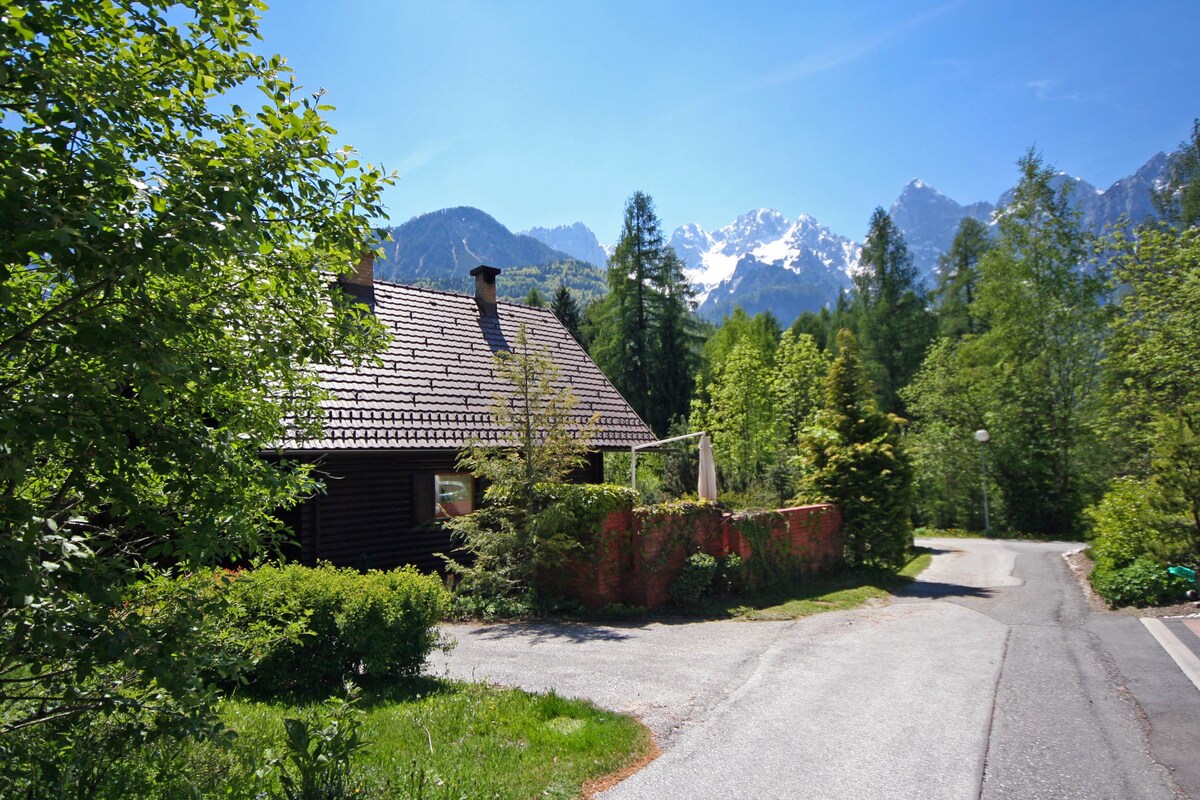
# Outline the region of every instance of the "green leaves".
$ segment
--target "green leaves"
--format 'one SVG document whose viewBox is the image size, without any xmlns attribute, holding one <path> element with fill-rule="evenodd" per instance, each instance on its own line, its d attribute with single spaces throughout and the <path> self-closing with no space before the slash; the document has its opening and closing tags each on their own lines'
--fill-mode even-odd
<svg viewBox="0 0 1200 800">
<path fill-rule="evenodd" d="M 468 515 L 451 518 L 447 524 L 470 556 L 465 563 L 446 557 L 450 570 L 462 576 L 464 589 L 483 597 L 517 596 L 535 589 L 538 569 L 558 564 L 568 552 L 580 546 L 579 538 L 584 532 L 563 525 L 562 509 L 547 501 L 547 491 L 586 462 L 586 454 L 597 427 L 597 419 L 584 420 L 572 413 L 577 401 L 570 389 L 558 381 L 558 371 L 548 350 L 531 347 L 524 325 L 519 328 L 512 350 L 496 357 L 497 373 L 511 388 L 506 394 L 495 397 L 491 412 L 496 430 L 503 432 L 506 440 L 499 446 L 474 444 L 461 453 L 457 464 L 487 482 L 484 507 Z"/>
<path fill-rule="evenodd" d="M 874 390 L 866 376 L 857 341 L 849 330 L 838 333 L 839 354 L 830 368 L 824 409 L 818 415 L 816 425 L 802 441 L 810 472 L 808 479 L 814 493 L 841 507 L 847 563 L 895 568 L 902 566 L 911 543 L 912 468 L 900 440 L 900 418 L 879 412 L 872 397 Z"/>
<path fill-rule="evenodd" d="M 620 392 L 657 435 L 665 436 L 673 418 L 686 414 L 690 403 L 697 334 L 691 307 L 691 290 L 683 271 L 683 263 L 665 241 L 650 195 L 636 191 L 626 203 L 622 233 L 608 264 L 609 294 L 591 315 L 600 317 L 590 348 L 590 354 Z"/>
<path fill-rule="evenodd" d="M 919 367 L 925 351 L 934 333 L 935 321 L 926 307 L 926 292 L 920 281 L 903 237 L 891 217 L 880 207 L 873 214 L 861 257 L 863 268 L 854 278 L 853 303 L 850 312 L 862 342 L 865 365 L 874 382 L 882 408 L 890 412 L 903 413 L 903 403 L 899 392 L 911 379 Z"/>
<path fill-rule="evenodd" d="M 974 298 L 958 321 L 967 331 L 959 340 L 936 345 L 905 395 L 916 413 L 915 448 L 924 465 L 934 464 L 937 475 L 926 472 L 923 496 L 935 502 L 925 510 L 955 524 L 964 524 L 979 506 L 974 489 L 954 475 L 980 456 L 971 434 L 981 426 L 992 433 L 987 455 L 1000 491 L 1006 523 L 1018 530 L 1058 536 L 1077 536 L 1081 531 L 1081 511 L 1093 494 L 1106 464 L 1095 433 L 1099 417 L 1099 361 L 1104 335 L 1103 281 L 1088 264 L 1089 242 L 1064 190 L 1054 189 L 1054 174 L 1032 150 L 1019 161 L 1021 176 L 1013 201 L 998 214 L 998 237 L 978 261 Z"/>
<path fill-rule="evenodd" d="M 282 527 L 277 515 L 315 487 L 305 468 L 262 456 L 281 443 L 316 433 L 323 401 L 315 366 L 365 360 L 382 341 L 382 329 L 331 286 L 327 274 L 347 271 L 370 239 L 386 177 L 331 144 L 332 130 L 295 86 L 281 59 L 263 59 L 244 49 L 257 35 L 258 0 L 178 4 L 155 0 L 139 4 L 106 2 L 6 5 L 0 31 L 6 71 L 0 82 L 5 121 L 0 142 L 0 458 L 0 672 L 42 664 L 37 681 L 0 687 L 3 718 L 35 725 L 123 703 L 134 721 L 143 701 L 196 713 L 207 703 L 186 662 L 154 647 L 146 617 L 120 610 L 119 595 L 151 574 L 245 559 L 272 549 Z M 260 120 L 220 104 L 220 93 L 247 82 L 269 90 Z"/>
</svg>

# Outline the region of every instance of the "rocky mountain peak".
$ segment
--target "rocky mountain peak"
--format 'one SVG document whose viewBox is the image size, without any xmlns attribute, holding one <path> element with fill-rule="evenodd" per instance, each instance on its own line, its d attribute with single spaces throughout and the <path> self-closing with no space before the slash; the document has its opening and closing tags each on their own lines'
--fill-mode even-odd
<svg viewBox="0 0 1200 800">
<path fill-rule="evenodd" d="M 562 225 L 551 228 L 536 227 L 518 234 L 532 237 L 553 249 L 567 254 L 573 258 L 598 266 L 604 266 L 607 261 L 607 252 L 600 244 L 593 232 L 581 222 L 576 222 L 570 225 Z"/>
</svg>

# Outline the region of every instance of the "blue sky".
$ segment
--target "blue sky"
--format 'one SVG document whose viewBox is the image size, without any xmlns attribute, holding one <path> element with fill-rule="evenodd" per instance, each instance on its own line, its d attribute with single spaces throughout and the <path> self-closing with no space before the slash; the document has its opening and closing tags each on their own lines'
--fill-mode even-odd
<svg viewBox="0 0 1200 800">
<path fill-rule="evenodd" d="M 875 206 L 889 207 L 909 179 L 919 177 L 961 203 L 995 199 L 1016 181 L 1015 161 L 1032 145 L 1057 167 L 1104 188 L 1184 139 L 1200 109 L 1200 6 L 1197 0 L 1124 2 L 773 2 L 535 1 L 277 0 L 263 17 L 261 51 L 282 54 L 307 89 L 326 88 L 339 143 L 355 145 L 364 159 L 398 172 L 401 179 L 385 198 L 393 225 L 435 209 L 466 204 L 485 210 L 513 230 L 583 221 L 607 244 L 618 236 L 624 202 L 637 189 L 651 194 L 666 230 L 691 221 L 713 230 L 752 208 L 775 207 L 791 218 L 806 212 L 843 235 L 861 239 Z"/>
</svg>

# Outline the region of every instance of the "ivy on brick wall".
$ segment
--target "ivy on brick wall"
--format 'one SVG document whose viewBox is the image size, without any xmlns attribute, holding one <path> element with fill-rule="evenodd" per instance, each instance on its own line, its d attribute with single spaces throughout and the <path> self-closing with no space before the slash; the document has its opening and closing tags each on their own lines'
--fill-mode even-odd
<svg viewBox="0 0 1200 800">
<path fill-rule="evenodd" d="M 634 515 L 636 520 L 635 535 L 646 537 L 659 534 L 657 550 L 650 553 L 644 564 L 646 571 L 652 574 L 660 572 L 669 566 L 671 555 L 678 547 L 682 547 L 685 553 L 692 554 L 699 550 L 696 535 L 699 521 L 706 516 L 719 516 L 721 512 L 714 503 L 703 501 L 677 500 L 669 502 L 634 508 Z"/>
<path fill-rule="evenodd" d="M 742 567 L 744 578 L 751 588 L 762 588 L 781 584 L 795 579 L 805 573 L 808 561 L 802 556 L 791 552 L 790 541 L 787 531 L 787 517 L 778 511 L 746 511 L 732 515 L 730 525 L 750 543 L 751 552 Z"/>
<path fill-rule="evenodd" d="M 552 531 L 573 538 L 584 551 L 596 547 L 604 521 L 613 513 L 633 510 L 638 494 L 629 487 L 610 484 L 546 484 L 537 486 L 538 500 L 543 509 L 539 517 L 539 526 L 547 533 Z"/>
</svg>

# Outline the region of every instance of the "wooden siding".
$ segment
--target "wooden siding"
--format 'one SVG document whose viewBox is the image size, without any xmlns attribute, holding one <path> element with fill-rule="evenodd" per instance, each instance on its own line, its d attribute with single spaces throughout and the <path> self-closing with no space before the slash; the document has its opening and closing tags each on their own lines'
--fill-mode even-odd
<svg viewBox="0 0 1200 800">
<path fill-rule="evenodd" d="M 303 504 L 296 518 L 303 563 L 327 561 L 337 566 L 386 569 L 410 563 L 425 571 L 441 569 L 444 562 L 433 553 L 448 552 L 452 545 L 446 532 L 428 522 L 432 519 L 433 475 L 440 471 L 453 471 L 456 454 L 452 451 L 432 452 L 362 453 L 331 453 L 316 460 L 326 491 Z"/>
<path fill-rule="evenodd" d="M 360 569 L 387 569 L 411 563 L 423 571 L 442 571 L 445 562 L 434 553 L 450 553 L 454 545 L 446 531 L 434 523 L 434 474 L 441 472 L 456 472 L 457 451 L 411 451 L 389 452 L 334 452 L 310 458 L 326 486 L 326 492 L 309 499 L 286 516 L 299 538 L 298 556 L 302 563 L 311 565 L 320 561 Z M 602 452 L 589 453 L 588 463 L 568 478 L 575 482 L 601 482 L 603 471 Z M 482 502 L 482 486 L 475 482 L 475 508 Z"/>
</svg>

